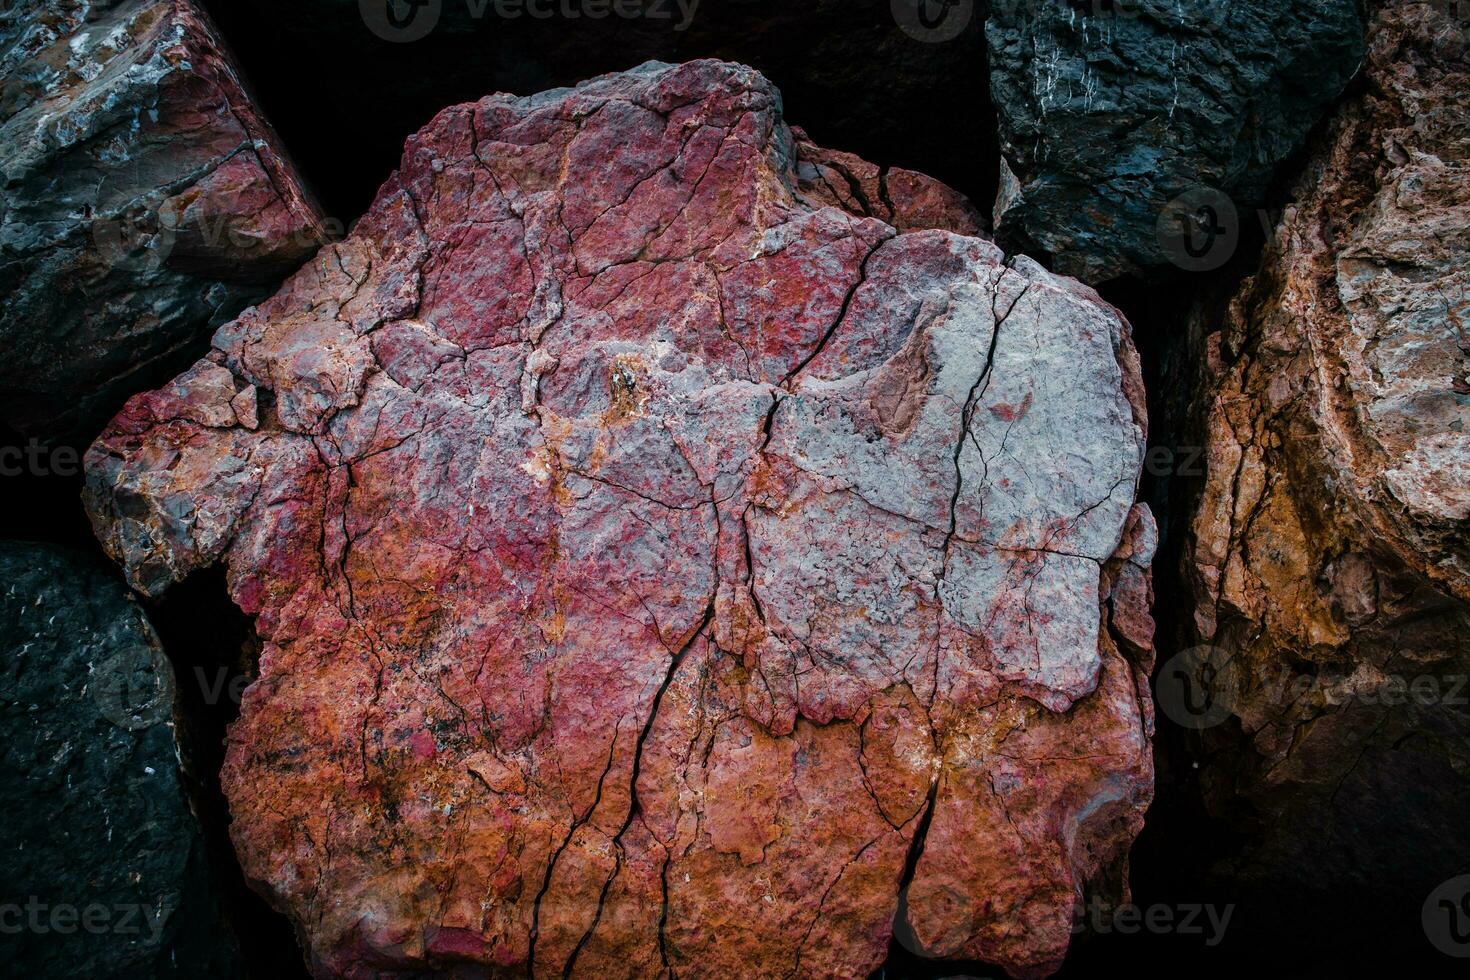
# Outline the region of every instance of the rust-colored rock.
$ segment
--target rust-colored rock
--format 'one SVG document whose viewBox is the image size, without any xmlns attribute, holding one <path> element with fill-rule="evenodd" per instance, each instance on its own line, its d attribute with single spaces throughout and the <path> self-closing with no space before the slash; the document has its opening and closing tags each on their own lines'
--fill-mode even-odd
<svg viewBox="0 0 1470 980">
<path fill-rule="evenodd" d="M 929 955 L 989 959 L 1022 976 L 1059 965 L 1084 884 L 1116 890 L 1151 791 L 1148 583 L 1155 533 L 1148 510 L 1134 503 L 1145 438 L 1139 373 L 1126 322 L 1090 289 L 1003 254 L 973 233 L 973 210 L 919 176 L 877 181 L 871 167 L 794 139 L 771 84 L 747 68 L 697 61 L 643 68 L 529 98 L 498 96 L 444 111 L 415 138 L 367 217 L 269 301 L 218 331 L 213 352 L 168 387 L 133 400 L 88 454 L 88 504 L 102 542 L 147 594 L 223 558 L 235 602 L 256 618 L 264 653 L 231 735 L 223 778 L 246 875 L 303 931 L 318 975 L 860 976 L 882 963 L 894 935 Z"/>
<path fill-rule="evenodd" d="M 900 168 L 881 168 L 854 155 L 816 146 L 801 128 L 792 127 L 798 158 L 797 174 L 800 190 L 811 202 L 843 208 L 855 214 L 879 218 L 901 232 L 938 227 L 962 235 L 986 237 L 984 218 L 963 195 L 926 175 Z"/>
<path fill-rule="evenodd" d="M 1470 762 L 1470 480 L 1470 246 L 1470 55 L 1465 28 L 1441 5 L 1399 2 L 1377 13 L 1362 91 L 1343 107 L 1310 161 L 1256 276 L 1235 296 L 1221 330 L 1209 337 L 1205 414 L 1209 473 L 1185 563 L 1198 595 L 1193 624 L 1199 642 L 1214 646 L 1197 659 L 1219 673 L 1214 739 L 1241 730 L 1249 747 L 1243 754 L 1214 753 L 1206 774 L 1212 804 L 1220 814 L 1254 807 L 1256 849 L 1239 870 L 1297 890 L 1369 886 L 1385 902 L 1401 893 L 1414 903 L 1470 856 L 1463 824 Z"/>
</svg>

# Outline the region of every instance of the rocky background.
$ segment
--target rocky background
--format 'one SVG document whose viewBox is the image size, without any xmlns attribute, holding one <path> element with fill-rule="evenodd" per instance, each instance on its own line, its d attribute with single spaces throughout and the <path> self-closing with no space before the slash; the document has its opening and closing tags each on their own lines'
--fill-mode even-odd
<svg viewBox="0 0 1470 980">
<path fill-rule="evenodd" d="M 1470 863 L 1470 847 L 1449 814 L 1465 802 L 1469 714 L 1461 698 L 1470 624 L 1470 334 L 1466 224 L 1470 214 L 1470 115 L 1459 95 L 1470 81 L 1464 30 L 1444 9 L 1422 4 L 1381 9 L 1370 26 L 1368 54 L 1357 89 L 1333 116 L 1292 190 L 1292 203 L 1273 229 L 1259 267 L 1222 306 L 1199 305 L 1187 327 L 1201 337 L 1202 377 L 1196 404 L 1208 476 L 1183 547 L 1185 584 L 1194 601 L 1186 633 L 1202 645 L 1234 718 L 1200 733 L 1213 759 L 1200 774 L 1208 807 L 1222 814 L 1246 814 L 1259 831 L 1231 864 L 1239 883 L 1312 903 L 1343 883 L 1372 888 L 1382 901 L 1404 904 L 1432 890 L 1446 869 Z M 1344 866 L 1331 885 L 1312 869 Z"/>
<path fill-rule="evenodd" d="M 1376 968 L 1449 976 L 1470 952 L 1470 579 L 1469 10 L 1459 1 L 667 0 L 610 2 L 24 0 L 0 11 L 0 490 L 7 820 L 0 871 L 0 950 L 16 969 L 61 976 L 779 975 L 916 977 L 1267 972 L 1306 976 Z"/>
</svg>

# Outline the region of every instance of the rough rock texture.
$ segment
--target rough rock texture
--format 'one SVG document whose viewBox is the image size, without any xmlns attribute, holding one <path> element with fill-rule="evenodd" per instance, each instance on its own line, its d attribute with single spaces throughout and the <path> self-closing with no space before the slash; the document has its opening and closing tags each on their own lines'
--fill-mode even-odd
<svg viewBox="0 0 1470 980">
<path fill-rule="evenodd" d="M 0 851 L 0 952 L 11 975 L 42 977 L 184 977 L 241 975 L 233 937 L 221 928 L 198 829 L 181 787 L 173 728 L 173 676 L 150 625 L 115 574 L 98 560 L 48 546 L 0 542 L 0 723 L 5 779 L 0 781 Z"/>
<path fill-rule="evenodd" d="M 1241 213 L 1258 205 L 1277 165 L 1296 150 L 1357 69 L 1363 50 L 1363 25 L 1356 0 L 1142 0 L 1104 4 L 999 0 L 992 3 L 986 23 L 992 98 L 1000 123 L 1002 186 L 995 208 L 998 235 L 1052 253 L 1058 270 L 1093 283 L 1168 263 L 1172 256 L 1160 246 L 1156 227 L 1169 202 L 1201 185 L 1226 193 Z"/>
<path fill-rule="evenodd" d="M 1248 856 L 1249 872 L 1296 887 L 1370 886 L 1384 901 L 1403 890 L 1416 903 L 1470 855 L 1463 819 L 1470 791 L 1470 455 L 1470 109 L 1470 57 L 1465 26 L 1436 4 L 1402 3 L 1379 14 L 1373 26 L 1364 90 L 1344 106 L 1314 154 L 1256 276 L 1244 284 L 1218 332 L 1210 336 L 1206 412 L 1208 478 L 1185 564 L 1197 595 L 1196 638 L 1217 648 L 1215 667 L 1233 664 L 1218 691 L 1238 718 L 1206 734 L 1221 739 L 1243 730 L 1249 749 L 1211 758 L 1212 804 L 1223 814 L 1247 801 L 1258 819 L 1259 852 Z"/>
<path fill-rule="evenodd" d="M 984 237 L 986 233 L 984 218 L 965 197 L 947 186 L 923 174 L 900 168 L 879 167 L 850 153 L 829 150 L 815 145 L 803 130 L 794 126 L 791 131 L 795 143 L 798 185 L 804 196 L 813 203 L 841 208 L 857 215 L 878 218 L 901 232 L 929 229 L 943 229 L 960 235 Z"/>
<path fill-rule="evenodd" d="M 957 221 L 972 231 L 973 213 L 917 175 L 874 195 L 862 162 L 814 151 L 799 162 L 774 88 L 751 69 L 709 61 L 642 69 L 523 99 L 495 96 L 444 111 L 408 144 L 401 168 L 345 241 L 222 330 L 214 351 L 168 387 L 132 400 L 88 455 L 88 504 L 101 541 L 151 595 L 195 569 L 226 560 L 234 601 L 257 619 L 262 671 L 231 731 L 224 781 L 246 874 L 299 924 L 319 975 L 867 976 L 898 937 L 929 954 L 994 960 L 1018 975 L 1054 969 L 1066 951 L 1072 907 L 1085 883 L 1116 892 L 1151 793 L 1148 572 L 1156 535 L 1147 509 L 1133 504 L 1145 438 L 1141 386 L 1127 323 L 1091 290 L 947 229 L 901 233 L 864 210 L 880 208 L 902 228 Z"/>
<path fill-rule="evenodd" d="M 188 0 L 23 0 L 0 13 L 0 286 L 7 298 L 0 312 L 0 422 L 42 438 L 94 433 L 130 394 L 161 383 L 196 356 L 213 329 L 274 288 L 326 239 L 321 219 L 267 125 L 256 115 L 227 54 L 204 17 Z"/>
</svg>

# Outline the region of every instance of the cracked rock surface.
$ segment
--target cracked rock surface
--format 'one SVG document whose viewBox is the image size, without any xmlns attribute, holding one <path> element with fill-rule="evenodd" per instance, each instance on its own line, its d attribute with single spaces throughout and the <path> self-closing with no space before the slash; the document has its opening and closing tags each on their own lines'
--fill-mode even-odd
<svg viewBox="0 0 1470 980">
<path fill-rule="evenodd" d="M 0 422 L 41 438 L 94 434 L 130 393 L 161 383 L 185 364 L 218 325 L 267 295 L 326 239 L 321 218 L 267 124 L 254 111 L 231 59 L 203 15 L 187 0 L 22 0 L 0 12 L 0 286 L 7 298 L 0 310 Z"/>
<path fill-rule="evenodd" d="M 1251 750 L 1231 761 L 1219 756 L 1208 777 L 1217 811 L 1238 810 L 1240 797 L 1259 815 L 1261 844 L 1248 858 L 1251 874 L 1302 886 L 1372 885 L 1376 894 L 1422 896 L 1470 855 L 1458 815 L 1469 802 L 1470 720 L 1464 676 L 1470 672 L 1470 465 L 1470 143 L 1470 50 L 1464 25 L 1440 4 L 1386 4 L 1372 25 L 1364 91 L 1344 105 L 1311 160 L 1256 276 L 1245 283 L 1209 341 L 1204 427 L 1209 473 L 1185 562 L 1196 599 L 1194 630 L 1225 674 L 1218 683 Z"/>
<path fill-rule="evenodd" d="M 932 956 L 986 959 L 1024 976 L 1059 965 L 1083 885 L 1116 890 L 1152 792 L 1149 573 L 1157 532 L 1135 493 L 1146 439 L 1140 376 L 1126 321 L 1089 289 L 974 237 L 974 212 L 933 181 L 819 150 L 784 125 L 775 88 L 741 66 L 705 61 L 644 67 L 531 97 L 496 96 L 446 110 L 408 143 L 401 166 L 347 240 L 327 248 L 270 300 L 219 330 L 213 352 L 162 390 L 135 397 L 88 453 L 87 504 L 103 544 L 148 595 L 217 560 L 264 642 L 259 674 L 231 731 L 223 779 L 245 874 L 298 924 L 318 975 L 820 976 L 865 977 L 884 960 L 892 936 Z"/>
<path fill-rule="evenodd" d="M 184 795 L 174 729 L 174 676 L 150 624 L 113 569 L 98 559 L 53 546 L 0 541 L 0 745 L 6 778 L 0 782 L 0 803 L 6 815 L 0 826 L 0 888 L 8 908 L 0 947 L 11 975 L 43 977 L 243 977 L 234 937 L 223 928 L 199 828 Z"/>
<path fill-rule="evenodd" d="M 1357 0 L 1147 0 L 1106 4 L 995 0 L 986 19 L 992 97 L 999 118 L 1003 177 L 995 212 L 997 234 L 1052 254 L 1057 270 L 1093 283 L 1165 265 L 1174 258 L 1161 247 L 1157 228 L 1169 202 L 1203 185 L 1232 198 L 1240 220 L 1249 222 L 1279 164 L 1293 154 L 1357 70 L 1362 56 L 1364 27 Z"/>
</svg>

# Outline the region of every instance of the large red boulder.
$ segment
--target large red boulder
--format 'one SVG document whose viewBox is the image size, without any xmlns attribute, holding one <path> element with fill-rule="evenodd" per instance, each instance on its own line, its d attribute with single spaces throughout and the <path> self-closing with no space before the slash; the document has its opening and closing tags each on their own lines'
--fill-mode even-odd
<svg viewBox="0 0 1470 980">
<path fill-rule="evenodd" d="M 750 69 L 709 61 L 645 67 L 532 97 L 497 96 L 446 110 L 417 136 L 366 218 L 270 300 L 219 330 L 212 353 L 164 389 L 134 398 L 88 454 L 88 505 L 102 542 L 149 595 L 218 560 L 264 642 L 259 675 L 232 730 L 223 778 L 245 873 L 303 932 L 318 975 L 500 975 L 865 976 L 883 961 L 893 935 L 928 955 L 991 960 L 1020 975 L 1059 964 L 1084 883 L 1116 889 L 1152 790 L 1149 587 L 1154 525 L 1134 496 L 1146 439 L 1139 373 L 1126 322 L 1089 289 L 974 237 L 974 212 L 933 181 L 816 150 L 785 127 L 776 90 Z"/>
</svg>

